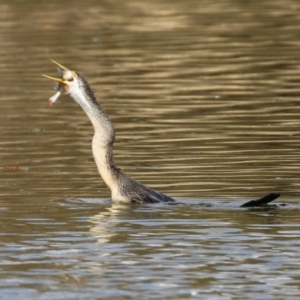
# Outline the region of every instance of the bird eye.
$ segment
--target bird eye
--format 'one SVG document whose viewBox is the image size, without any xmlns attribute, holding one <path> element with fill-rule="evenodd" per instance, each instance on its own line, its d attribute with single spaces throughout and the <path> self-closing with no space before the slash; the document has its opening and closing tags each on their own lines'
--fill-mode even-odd
<svg viewBox="0 0 300 300">
<path fill-rule="evenodd" d="M 66 71 L 62 71 L 62 79 L 69 82 L 73 81 L 75 77 L 74 76 L 72 71 L 68 70 Z"/>
</svg>

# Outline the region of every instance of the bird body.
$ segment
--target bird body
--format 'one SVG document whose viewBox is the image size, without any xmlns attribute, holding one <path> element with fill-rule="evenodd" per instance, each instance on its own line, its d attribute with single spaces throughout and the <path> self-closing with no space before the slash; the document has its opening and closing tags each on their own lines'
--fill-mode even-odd
<svg viewBox="0 0 300 300">
<path fill-rule="evenodd" d="M 63 70 L 57 71 L 61 78 L 46 77 L 53 79 L 59 82 L 58 91 L 62 88 L 79 104 L 90 120 L 94 129 L 94 134 L 92 142 L 92 151 L 98 171 L 104 182 L 111 191 L 111 197 L 113 201 L 123 202 L 142 203 L 174 202 L 174 199 L 145 186 L 125 173 L 119 168 L 115 164 L 113 157 L 113 146 L 115 139 L 115 133 L 113 125 L 111 121 L 100 104 L 97 100 L 93 92 L 84 77 L 59 65 Z M 50 99 L 55 99 L 53 95 Z M 55 102 L 51 100 L 51 103 Z"/>
<path fill-rule="evenodd" d="M 174 199 L 150 188 L 145 186 L 125 173 L 119 168 L 116 165 L 113 158 L 113 146 L 115 139 L 115 133 L 113 125 L 111 121 L 96 98 L 87 81 L 79 74 L 66 68 L 54 61 L 52 61 L 60 67 L 58 70 L 58 77 L 44 76 L 58 82 L 57 88 L 58 92 L 48 100 L 52 104 L 55 102 L 63 89 L 68 94 L 79 104 L 90 120 L 94 129 L 94 134 L 92 142 L 92 152 L 100 175 L 105 183 L 111 191 L 111 197 L 113 201 L 132 203 L 157 203 L 161 202 L 174 203 Z M 244 207 L 264 205 L 276 199 L 280 194 L 271 194 L 260 199 L 252 201 L 252 204 Z"/>
</svg>

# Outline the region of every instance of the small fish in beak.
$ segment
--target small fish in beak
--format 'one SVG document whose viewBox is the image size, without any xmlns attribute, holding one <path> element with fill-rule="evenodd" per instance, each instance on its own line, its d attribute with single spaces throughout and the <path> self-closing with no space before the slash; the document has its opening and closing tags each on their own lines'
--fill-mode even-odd
<svg viewBox="0 0 300 300">
<path fill-rule="evenodd" d="M 68 92 L 68 87 L 66 84 L 67 81 L 70 81 L 70 78 L 76 78 L 77 74 L 73 71 L 70 70 L 53 60 L 51 60 L 52 62 L 56 64 L 59 68 L 57 68 L 57 73 L 58 77 L 53 77 L 46 75 L 42 75 L 47 78 L 55 81 L 55 85 L 54 89 L 58 91 L 54 95 L 48 99 L 49 104 L 52 106 L 62 93 L 63 92 L 69 93 Z"/>
<path fill-rule="evenodd" d="M 63 85 L 62 84 L 58 84 L 58 87 L 54 89 L 58 90 L 57 91 L 53 96 L 48 99 L 48 103 L 50 104 L 51 107 L 54 103 L 55 102 L 56 102 L 60 95 L 63 93 L 64 89 Z"/>
</svg>

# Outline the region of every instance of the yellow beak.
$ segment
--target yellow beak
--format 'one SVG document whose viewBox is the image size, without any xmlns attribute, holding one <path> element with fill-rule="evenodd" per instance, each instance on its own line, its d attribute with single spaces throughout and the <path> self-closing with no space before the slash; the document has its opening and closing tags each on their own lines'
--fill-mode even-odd
<svg viewBox="0 0 300 300">
<path fill-rule="evenodd" d="M 66 71 L 71 71 L 69 69 L 63 66 L 57 62 L 51 59 L 50 58 L 51 61 L 62 69 Z"/>
<path fill-rule="evenodd" d="M 50 76 L 43 74 L 41 75 L 47 78 L 55 81 L 61 83 L 65 84 L 65 80 L 64 80 L 60 78 Z"/>
<path fill-rule="evenodd" d="M 55 81 L 58 82 L 65 84 L 66 82 L 67 81 L 57 77 L 54 77 L 42 74 L 42 76 L 46 77 L 47 78 Z M 69 71 L 73 73 L 73 72 L 68 69 L 57 62 L 51 59 L 50 59 L 51 61 L 62 69 L 66 71 Z"/>
</svg>

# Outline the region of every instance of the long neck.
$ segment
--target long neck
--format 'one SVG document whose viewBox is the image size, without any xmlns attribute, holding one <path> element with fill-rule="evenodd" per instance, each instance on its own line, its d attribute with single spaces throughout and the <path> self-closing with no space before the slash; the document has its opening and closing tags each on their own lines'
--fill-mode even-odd
<svg viewBox="0 0 300 300">
<path fill-rule="evenodd" d="M 94 128 L 94 135 L 92 143 L 92 149 L 94 158 L 99 172 L 103 180 L 112 192 L 116 187 L 116 183 L 115 178 L 117 175 L 118 169 L 115 165 L 113 158 L 113 153 L 112 148 L 114 141 L 115 137 L 114 128 L 112 123 L 99 103 L 95 97 L 90 87 L 86 84 L 83 88 L 72 93 L 72 91 L 70 95 L 82 108 L 85 112 L 89 118 Z"/>
</svg>

